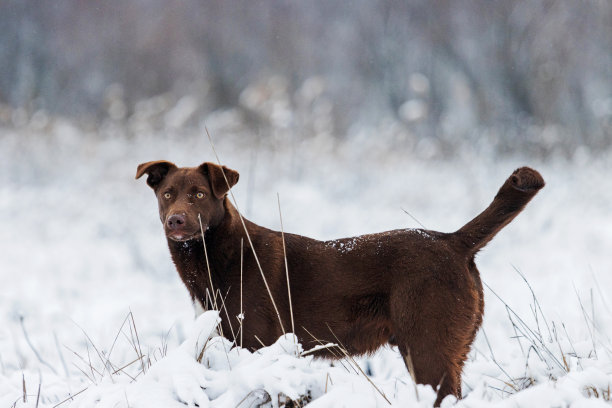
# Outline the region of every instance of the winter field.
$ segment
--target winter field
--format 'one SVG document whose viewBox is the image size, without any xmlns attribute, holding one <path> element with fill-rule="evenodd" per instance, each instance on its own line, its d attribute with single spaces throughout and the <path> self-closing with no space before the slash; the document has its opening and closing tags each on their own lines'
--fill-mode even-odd
<svg viewBox="0 0 612 408">
<path fill-rule="evenodd" d="M 189 297 L 173 266 L 158 217 L 156 200 L 144 180 L 133 180 L 138 163 L 165 158 L 185 167 L 216 160 L 204 131 L 141 132 L 123 137 L 111 124 L 97 132 L 82 131 L 65 121 L 0 128 L 0 391 L 0 407 L 221 407 L 292 406 L 331 407 L 429 407 L 436 398 L 432 388 L 414 385 L 397 351 L 387 347 L 372 357 L 331 363 L 304 355 L 289 336 L 255 354 L 233 347 L 221 338 L 205 339 L 216 323 L 216 312 L 205 313 L 195 322 Z M 594 407 L 610 405 L 612 374 L 612 156 L 577 153 L 573 159 L 528 160 L 520 157 L 493 158 L 483 147 L 460 151 L 451 159 L 436 158 L 423 142 L 405 149 L 390 148 L 375 137 L 356 136 L 340 143 L 324 137 L 302 140 L 272 135 L 263 142 L 248 142 L 244 129 L 232 127 L 230 120 L 220 115 L 207 121 L 223 163 L 242 174 L 234 192 L 242 214 L 258 224 L 280 230 L 277 197 L 279 193 L 285 230 L 325 240 L 390 229 L 420 227 L 443 231 L 456 230 L 488 205 L 499 187 L 514 169 L 525 164 L 540 170 L 548 185 L 479 255 L 477 263 L 485 282 L 485 320 L 463 373 L 463 400 L 445 399 L 443 406 L 478 407 Z"/>
</svg>

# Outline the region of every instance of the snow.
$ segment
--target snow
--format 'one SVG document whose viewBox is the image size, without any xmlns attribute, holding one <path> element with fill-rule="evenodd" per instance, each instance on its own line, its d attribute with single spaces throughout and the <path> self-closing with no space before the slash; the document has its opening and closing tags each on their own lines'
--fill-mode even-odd
<svg viewBox="0 0 612 408">
<path fill-rule="evenodd" d="M 95 133 L 78 129 L 67 121 L 51 118 L 45 132 L 26 128 L 19 130 L 0 128 L 0 367 L 0 407 L 161 407 L 248 407 L 269 399 L 268 406 L 279 406 L 285 398 L 300 399 L 313 407 L 388 407 L 382 392 L 393 406 L 428 407 L 436 398 L 432 388 L 413 384 L 396 349 L 385 347 L 373 356 L 355 359 L 363 370 L 371 373 L 369 380 L 348 360 L 332 363 L 314 359 L 288 336 L 253 354 L 210 334 L 219 318 L 215 311 L 204 312 L 194 321 L 193 305 L 172 264 L 159 221 L 154 195 L 142 180 L 133 180 L 137 163 L 163 158 L 187 166 L 215 160 L 206 136 L 180 132 L 122 137 L 111 124 Z M 248 219 L 267 227 L 280 229 L 276 192 L 281 196 L 284 230 L 324 240 L 403 228 L 427 235 L 401 208 L 405 209 L 429 230 L 454 231 L 486 207 L 508 175 L 518 166 L 529 165 L 540 170 L 547 182 L 545 189 L 478 256 L 477 263 L 485 284 L 486 310 L 484 324 L 463 371 L 463 400 L 445 399 L 444 406 L 475 407 L 597 407 L 609 404 L 612 375 L 612 300 L 609 294 L 612 287 L 612 161 L 609 157 L 536 161 L 518 157 L 485 160 L 475 152 L 459 152 L 453 160 L 424 160 L 400 149 L 384 149 L 374 140 L 348 141 L 332 148 L 314 139 L 284 141 L 275 139 L 248 147 L 243 136 L 230 129 L 209 126 L 223 163 L 241 172 L 241 180 L 232 191 Z M 350 250 L 354 242 L 350 240 L 337 250 Z M 22 401 L 25 381 L 27 402 Z M 197 362 L 203 344 L 202 363 Z"/>
<path fill-rule="evenodd" d="M 346 253 L 350 252 L 359 246 L 360 240 L 357 236 L 349 239 L 344 242 L 340 242 L 339 240 L 331 240 L 326 243 L 326 247 L 334 249 L 341 253 Z"/>
</svg>

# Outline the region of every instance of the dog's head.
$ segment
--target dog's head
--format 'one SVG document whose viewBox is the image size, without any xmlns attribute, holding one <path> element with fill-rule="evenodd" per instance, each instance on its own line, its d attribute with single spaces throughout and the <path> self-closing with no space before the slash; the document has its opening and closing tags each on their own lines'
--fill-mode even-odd
<svg viewBox="0 0 612 408">
<path fill-rule="evenodd" d="M 225 211 L 223 202 L 229 189 L 237 183 L 239 178 L 239 173 L 226 167 L 207 162 L 193 168 L 180 168 L 168 161 L 153 161 L 140 164 L 137 169 L 136 180 L 147 173 L 147 183 L 154 191 L 158 199 L 160 218 L 164 226 L 166 236 L 175 241 L 184 241 L 201 238 L 201 233 L 199 216 L 204 229 L 216 227 L 223 219 Z"/>
</svg>

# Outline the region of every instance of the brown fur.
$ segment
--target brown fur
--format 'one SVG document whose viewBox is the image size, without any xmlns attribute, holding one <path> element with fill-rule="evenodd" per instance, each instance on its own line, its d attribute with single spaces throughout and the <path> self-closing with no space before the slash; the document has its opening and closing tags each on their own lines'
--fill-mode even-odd
<svg viewBox="0 0 612 408">
<path fill-rule="evenodd" d="M 502 228 L 512 220 L 545 184 L 538 171 L 524 167 L 517 170 L 507 179 L 488 208 L 456 232 L 446 233 L 417 229 L 396 230 L 331 241 L 320 241 L 286 232 L 285 238 L 296 334 L 306 349 L 317 345 L 319 341 L 337 343 L 336 337 L 352 355 L 370 353 L 389 342 L 397 345 L 402 355 L 411 359 L 416 381 L 438 387 L 437 406 L 448 393 L 461 397 L 461 371 L 472 343 L 481 324 L 484 308 L 482 284 L 474 260 L 475 254 Z M 268 295 L 237 211 L 227 197 L 228 187 L 238 183 L 238 172 L 209 162 L 195 168 L 179 168 L 166 160 L 139 164 L 136 179 L 145 174 L 159 201 L 160 218 L 164 226 L 172 258 L 193 299 L 206 305 L 206 290 L 210 288 L 198 217 L 198 213 L 205 228 L 205 238 L 214 288 L 227 295 L 225 302 L 230 318 L 222 321 L 223 334 L 228 335 L 239 330 L 238 320 L 233 318 L 240 313 L 240 242 L 244 239 L 244 347 L 255 349 L 261 347 L 255 335 L 266 345 L 273 343 L 283 333 L 272 303 Z M 290 316 L 281 233 L 244 220 L 279 311 L 285 330 L 290 329 Z M 323 350 L 317 355 L 334 358 L 333 350 Z"/>
</svg>

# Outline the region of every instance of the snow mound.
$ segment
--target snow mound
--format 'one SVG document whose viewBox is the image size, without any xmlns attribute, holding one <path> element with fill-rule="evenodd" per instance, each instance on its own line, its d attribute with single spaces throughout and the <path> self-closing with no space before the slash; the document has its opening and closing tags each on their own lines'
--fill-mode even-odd
<svg viewBox="0 0 612 408">
<path fill-rule="evenodd" d="M 370 406 L 390 405 L 384 400 L 394 397 L 383 395 L 384 391 L 370 383 L 364 375 L 356 374 L 355 366 L 351 372 L 343 365 L 334 366 L 328 361 L 316 360 L 309 356 L 302 356 L 303 348 L 292 333 L 281 337 L 272 345 L 252 352 L 236 346 L 223 337 L 211 337 L 220 321 L 218 311 L 208 311 L 198 317 L 188 337 L 180 346 L 152 365 L 141 378 L 135 380 L 126 375 L 113 376 L 79 394 L 69 406 L 86 408 L 149 407 L 240 407 L 269 406 L 274 407 L 303 405 L 309 402 L 311 407 Z M 415 406 L 430 406 L 436 396 L 431 388 L 418 386 L 421 403 L 415 396 L 411 399 Z M 413 394 L 415 387 L 411 383 L 409 389 Z M 400 380 L 405 383 L 410 381 L 407 377 Z"/>
<path fill-rule="evenodd" d="M 363 360 L 345 359 L 336 363 L 311 357 L 293 334 L 286 334 L 271 345 L 252 352 L 234 345 L 231 341 L 215 335 L 220 320 L 219 311 L 208 311 L 198 317 L 185 341 L 149 367 L 142 377 L 117 373 L 75 395 L 67 406 L 80 408 L 233 407 L 291 407 L 307 405 L 314 408 L 407 406 L 416 407 L 432 407 L 436 395 L 432 387 L 414 384 L 407 372 L 401 370 L 394 375 L 366 376 L 362 370 Z M 474 388 L 460 402 L 450 395 L 443 402 L 442 407 L 543 407 L 570 406 L 599 407 L 608 406 L 612 376 L 609 372 L 610 357 L 606 352 L 598 359 L 574 354 L 581 344 L 572 345 L 573 354 L 560 350 L 566 364 L 565 369 L 547 368 L 546 362 L 534 357 L 506 367 L 507 372 L 512 378 L 507 381 L 507 398 L 501 400 L 491 390 L 499 385 L 500 374 L 495 372 L 495 362 L 481 362 L 476 364 L 481 372 L 491 372 L 490 377 L 480 377 Z M 397 350 L 385 349 L 379 361 L 383 365 L 391 363 Z M 29 404 L 17 406 L 35 407 L 31 399 Z"/>
</svg>

